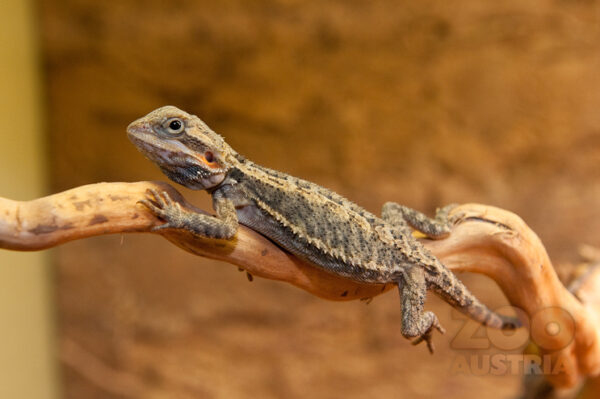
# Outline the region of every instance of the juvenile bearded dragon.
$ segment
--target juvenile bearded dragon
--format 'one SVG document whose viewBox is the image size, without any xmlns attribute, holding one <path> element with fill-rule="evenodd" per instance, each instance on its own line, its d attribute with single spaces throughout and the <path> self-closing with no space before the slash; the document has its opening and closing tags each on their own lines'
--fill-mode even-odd
<svg viewBox="0 0 600 399">
<path fill-rule="evenodd" d="M 438 213 L 435 220 L 404 206 L 389 202 L 384 205 L 381 218 L 376 216 L 332 191 L 307 181 L 257 165 L 234 151 L 224 140 L 197 117 L 172 106 L 164 106 L 131 123 L 127 129 L 129 138 L 145 156 L 157 164 L 170 179 L 191 189 L 206 190 L 212 195 L 215 217 L 182 208 L 164 192 L 150 192 L 148 198 L 140 202 L 166 223 L 155 229 L 183 229 L 200 236 L 232 240 L 240 223 L 267 237 L 289 252 L 331 273 L 361 282 L 397 284 L 401 299 L 402 315 L 401 334 L 407 338 L 414 338 L 414 344 L 424 341 L 433 353 L 432 334 L 434 328 L 445 333 L 435 314 L 424 310 L 426 291 L 431 289 L 454 307 L 486 326 L 503 329 L 517 328 L 519 320 L 494 313 L 473 296 L 463 284 L 435 257 L 413 237 L 411 227 L 437 240 L 448 235 L 447 208 Z"/>
</svg>

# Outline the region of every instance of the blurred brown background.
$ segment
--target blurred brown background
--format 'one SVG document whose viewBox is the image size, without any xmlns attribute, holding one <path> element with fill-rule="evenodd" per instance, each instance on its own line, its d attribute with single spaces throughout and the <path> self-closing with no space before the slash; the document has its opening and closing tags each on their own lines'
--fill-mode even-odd
<svg viewBox="0 0 600 399">
<path fill-rule="evenodd" d="M 125 128 L 130 121 L 166 103 L 197 114 L 241 153 L 255 162 L 318 182 L 377 212 L 385 200 L 397 201 L 431 214 L 436 207 L 450 202 L 479 202 L 503 207 L 519 214 L 541 237 L 555 263 L 576 261 L 579 243 L 600 244 L 600 73 L 600 4 L 595 0 L 476 1 L 244 1 L 140 1 L 42 0 L 37 3 L 49 155 L 48 175 L 51 193 L 94 182 L 167 179 L 126 140 Z M 451 342 L 463 323 L 452 319 L 450 307 L 431 295 L 428 303 L 449 331 L 434 338 L 439 351 L 431 358 L 423 347 L 414 348 L 400 336 L 400 307 L 396 292 L 379 297 L 370 304 L 325 302 L 290 286 L 258 279 L 251 283 L 232 266 L 188 255 L 159 237 L 127 235 L 95 238 L 65 245 L 53 252 L 63 394 L 69 398 L 215 398 L 336 398 L 391 397 L 510 398 L 520 393 L 520 376 L 452 375 L 455 357 L 478 353 L 452 349 Z M 491 307 L 506 303 L 493 283 L 481 277 L 462 275 L 462 279 Z M 207 209 L 211 206 L 206 194 L 181 190 L 191 201 Z"/>
</svg>

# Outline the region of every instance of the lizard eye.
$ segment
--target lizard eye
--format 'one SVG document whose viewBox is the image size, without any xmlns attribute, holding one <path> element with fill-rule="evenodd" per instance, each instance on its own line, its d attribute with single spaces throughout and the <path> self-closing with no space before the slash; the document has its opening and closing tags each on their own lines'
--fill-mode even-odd
<svg viewBox="0 0 600 399">
<path fill-rule="evenodd" d="M 165 123 L 167 132 L 171 134 L 176 134 L 181 133 L 184 129 L 184 124 L 182 120 L 178 118 L 173 118 L 171 119 L 170 119 Z"/>
</svg>

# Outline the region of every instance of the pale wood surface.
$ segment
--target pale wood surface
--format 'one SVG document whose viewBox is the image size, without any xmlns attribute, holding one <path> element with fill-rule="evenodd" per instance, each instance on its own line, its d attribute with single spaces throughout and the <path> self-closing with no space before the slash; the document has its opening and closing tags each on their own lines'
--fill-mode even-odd
<svg viewBox="0 0 600 399">
<path fill-rule="evenodd" d="M 598 307 L 593 301 L 583 304 L 565 288 L 558 278 L 543 245 L 537 236 L 518 216 L 498 208 L 476 204 L 465 204 L 456 208 L 452 214 L 456 222 L 450 237 L 440 241 L 422 240 L 424 244 L 452 270 L 482 273 L 496 281 L 513 306 L 524 311 L 521 315 L 525 325 L 531 324 L 531 334 L 540 346 L 541 355 L 559 367 L 551 367 L 555 372 L 546 377 L 557 387 L 571 387 L 586 377 L 597 375 L 600 371 L 600 361 Z M 0 248 L 25 251 L 46 249 L 72 240 L 103 234 L 135 232 L 151 232 L 151 228 L 162 223 L 138 203 L 149 188 L 165 189 L 184 206 L 191 207 L 175 189 L 165 183 L 153 182 L 132 183 L 102 183 L 84 186 L 35 200 L 23 202 L 0 198 Z M 227 241 L 198 238 L 182 232 L 163 230 L 158 233 L 180 247 L 195 254 L 232 263 L 257 276 L 290 283 L 321 297 L 332 300 L 346 300 L 374 297 L 393 286 L 361 284 L 326 273 L 291 256 L 262 236 L 242 226 L 235 240 Z M 554 335 L 547 333 L 547 326 L 554 323 L 564 332 Z M 590 279 L 585 287 L 586 292 L 595 291 L 589 285 L 600 284 L 600 279 Z"/>
</svg>

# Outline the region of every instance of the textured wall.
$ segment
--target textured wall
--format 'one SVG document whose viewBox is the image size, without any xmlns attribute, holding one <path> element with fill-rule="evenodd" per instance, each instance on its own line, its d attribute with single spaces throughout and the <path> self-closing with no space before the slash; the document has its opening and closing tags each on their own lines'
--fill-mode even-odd
<svg viewBox="0 0 600 399">
<path fill-rule="evenodd" d="M 428 212 L 447 202 L 483 202 L 516 211 L 538 232 L 555 260 L 575 260 L 578 243 L 599 244 L 600 198 L 600 7 L 596 1 L 382 1 L 144 1 L 97 2 L 89 0 L 45 1 L 41 9 L 48 89 L 48 118 L 54 191 L 92 182 L 165 178 L 126 140 L 124 129 L 129 122 L 156 107 L 170 103 L 199 115 L 237 150 L 257 162 L 313 180 L 337 190 L 376 213 L 385 200 L 394 200 Z M 146 397 L 245 397 L 262 394 L 272 397 L 356 397 L 411 394 L 418 398 L 441 393 L 449 397 L 507 397 L 519 390 L 519 377 L 452 376 L 450 370 L 457 353 L 448 346 L 461 323 L 451 319 L 449 307 L 433 297 L 429 302 L 449 330 L 448 337 L 435 337 L 440 352 L 432 359 L 423 348 L 413 348 L 399 335 L 400 309 L 395 293 L 376 299 L 371 305 L 327 303 L 287 286 L 262 280 L 250 284 L 233 267 L 185 254 L 154 236 L 102 237 L 64 245 L 56 254 L 63 340 L 80 348 L 74 364 L 64 368 L 68 397 L 104 397 L 142 389 Z M 116 372 L 134 385 L 111 386 L 88 372 L 83 358 L 101 362 L 103 373 Z M 501 296 L 486 279 L 463 277 L 491 305 L 503 304 Z M 210 206 L 205 194 L 183 191 L 199 205 Z"/>
</svg>

